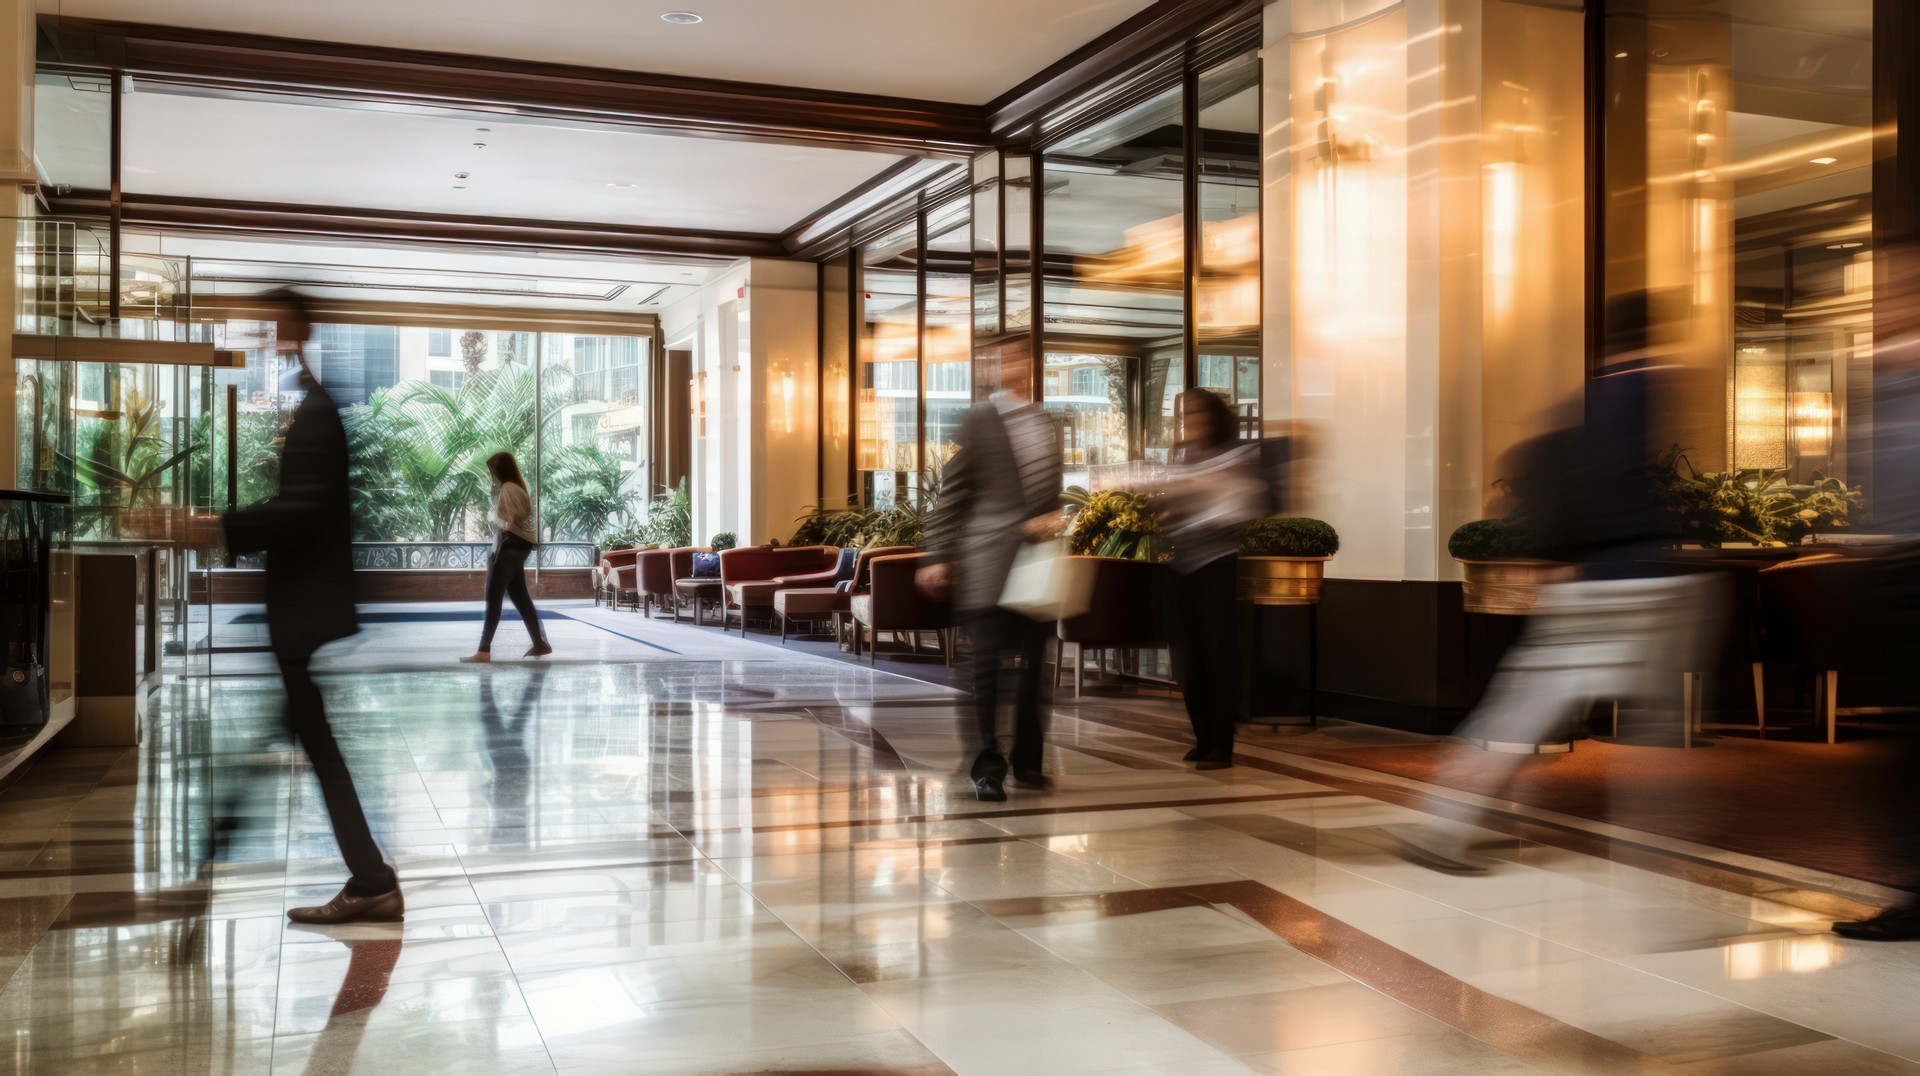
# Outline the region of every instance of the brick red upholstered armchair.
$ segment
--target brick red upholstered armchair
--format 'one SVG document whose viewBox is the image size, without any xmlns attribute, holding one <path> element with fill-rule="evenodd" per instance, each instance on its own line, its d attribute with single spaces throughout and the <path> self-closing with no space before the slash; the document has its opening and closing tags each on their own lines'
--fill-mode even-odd
<svg viewBox="0 0 1920 1076">
<path fill-rule="evenodd" d="M 833 620 L 835 639 L 840 637 L 840 624 L 850 612 L 853 594 L 866 592 L 869 587 L 870 565 L 873 558 L 914 552 L 913 546 L 888 546 L 859 550 L 856 555 L 851 578 L 831 585 L 814 585 L 782 589 L 775 593 L 773 609 L 780 626 L 781 639 L 784 644 L 793 621 Z"/>
<path fill-rule="evenodd" d="M 634 594 L 634 580 L 631 570 L 643 549 L 635 548 L 608 551 L 602 554 L 599 566 L 599 577 L 594 596 L 595 606 L 604 601 L 618 609 L 622 597 Z M 637 595 L 634 599 L 637 605 Z"/>
<path fill-rule="evenodd" d="M 876 557 L 869 564 L 870 588 L 867 593 L 853 595 L 851 600 L 855 653 L 861 652 L 863 634 L 872 632 L 869 648 L 870 662 L 877 661 L 877 637 L 883 632 L 917 638 L 919 632 L 934 631 L 938 635 L 942 652 L 948 662 L 952 661 L 951 630 L 954 618 L 947 600 L 930 598 L 915 585 L 915 573 L 930 557 L 926 552 Z"/>
<path fill-rule="evenodd" d="M 681 576 L 676 574 L 674 557 L 675 553 L 685 553 L 684 574 L 691 575 L 691 553 L 697 551 L 693 546 L 683 549 L 653 549 L 642 552 L 637 561 L 637 589 L 640 603 L 650 615 L 654 609 L 669 611 L 674 609 L 678 601 L 674 583 Z"/>
<path fill-rule="evenodd" d="M 791 587 L 809 587 L 831 582 L 838 570 L 841 550 L 835 546 L 780 547 L 755 546 L 723 551 L 720 555 L 722 627 L 726 628 L 731 617 L 738 615 L 744 635 L 747 616 L 752 609 L 772 610 L 776 592 Z"/>
</svg>

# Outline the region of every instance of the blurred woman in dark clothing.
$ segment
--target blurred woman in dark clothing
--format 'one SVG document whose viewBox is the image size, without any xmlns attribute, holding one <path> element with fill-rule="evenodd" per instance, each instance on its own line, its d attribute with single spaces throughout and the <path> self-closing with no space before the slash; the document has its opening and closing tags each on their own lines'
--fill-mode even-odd
<svg viewBox="0 0 1920 1076">
<path fill-rule="evenodd" d="M 1202 770 L 1231 766 L 1235 729 L 1243 705 L 1244 681 L 1236 590 L 1239 528 L 1268 509 L 1268 485 L 1261 468 L 1258 443 L 1238 441 L 1236 416 L 1220 395 L 1199 388 L 1180 394 L 1181 439 L 1159 500 L 1165 533 L 1172 546 L 1172 584 L 1165 602 L 1173 673 L 1180 687 L 1197 742 L 1186 758 Z"/>
<path fill-rule="evenodd" d="M 483 631 L 477 652 L 462 662 L 490 662 L 491 643 L 497 629 L 504 597 L 511 597 L 533 642 L 525 657 L 540 657 L 552 653 L 526 582 L 524 565 L 538 543 L 530 494 L 512 453 L 498 452 L 485 463 L 497 489 L 491 515 L 494 543 L 485 586 L 486 608 Z"/>
</svg>

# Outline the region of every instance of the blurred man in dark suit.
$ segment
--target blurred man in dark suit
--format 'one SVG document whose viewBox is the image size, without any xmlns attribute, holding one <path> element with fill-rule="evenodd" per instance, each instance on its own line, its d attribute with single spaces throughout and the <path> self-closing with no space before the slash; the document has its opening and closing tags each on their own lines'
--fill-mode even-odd
<svg viewBox="0 0 1920 1076">
<path fill-rule="evenodd" d="M 922 571 L 922 588 L 950 593 L 952 605 L 971 642 L 978 750 L 970 775 L 981 801 L 1003 801 L 1009 765 L 999 746 L 998 711 L 1000 660 L 1007 653 L 1022 659 L 1014 695 L 1015 731 L 1010 768 L 1015 782 L 1029 788 L 1046 788 L 1042 767 L 1044 729 L 1038 702 L 1047 625 L 1000 607 L 1001 595 L 1021 545 L 1056 537 L 1060 530 L 1060 453 L 1054 423 L 1038 405 L 1004 393 L 972 406 L 957 436 L 958 450 L 942 472 L 942 486 L 927 544 L 937 563 Z"/>
<path fill-rule="evenodd" d="M 289 733 L 304 749 L 319 780 L 334 833 L 352 876 L 340 893 L 324 905 L 291 909 L 287 915 L 296 922 L 315 923 L 401 919 L 405 909 L 394 868 L 385 861 L 373 837 L 346 764 L 329 725 L 320 688 L 311 675 L 311 660 L 322 645 L 358 632 L 352 559 L 347 434 L 332 399 L 312 375 L 299 351 L 310 330 L 303 303 L 289 292 L 275 297 L 277 320 L 276 344 L 288 378 L 306 391 L 283 442 L 279 496 L 228 514 L 224 521 L 227 547 L 234 553 L 265 552 L 265 595 L 270 642 L 281 669 L 287 695 L 284 720 Z"/>
</svg>

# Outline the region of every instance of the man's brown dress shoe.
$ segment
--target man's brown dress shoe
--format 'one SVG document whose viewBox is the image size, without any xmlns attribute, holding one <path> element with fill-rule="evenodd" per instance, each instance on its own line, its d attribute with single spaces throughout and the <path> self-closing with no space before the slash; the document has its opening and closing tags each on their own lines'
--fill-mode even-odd
<svg viewBox="0 0 1920 1076">
<path fill-rule="evenodd" d="M 290 909 L 287 914 L 293 922 L 315 924 L 335 924 L 359 921 L 398 921 L 404 918 L 404 900 L 401 892 L 397 887 L 387 893 L 364 897 L 354 896 L 345 889 L 323 905 Z"/>
</svg>

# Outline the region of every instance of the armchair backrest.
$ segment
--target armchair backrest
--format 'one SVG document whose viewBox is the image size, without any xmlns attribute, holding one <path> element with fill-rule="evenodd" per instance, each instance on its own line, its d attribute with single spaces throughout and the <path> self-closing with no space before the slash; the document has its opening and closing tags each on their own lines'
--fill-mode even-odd
<svg viewBox="0 0 1920 1076">
<path fill-rule="evenodd" d="M 870 570 L 873 559 L 880 557 L 900 555 L 916 552 L 915 547 L 908 545 L 897 545 L 862 549 L 858 553 L 850 589 L 853 593 L 862 593 L 870 588 Z"/>
<path fill-rule="evenodd" d="M 663 549 L 654 549 L 642 552 L 638 560 L 638 589 L 646 593 L 658 595 L 671 595 L 674 591 L 673 550 Z"/>
<path fill-rule="evenodd" d="M 601 556 L 601 567 L 604 573 L 610 575 L 617 569 L 632 566 L 642 551 L 639 547 L 606 551 Z"/>
<path fill-rule="evenodd" d="M 952 610 L 947 600 L 930 598 L 920 590 L 915 581 L 917 570 L 927 563 L 930 555 L 925 552 L 877 556 L 869 560 L 871 613 L 870 627 L 878 631 L 946 628 L 952 625 Z"/>
<path fill-rule="evenodd" d="M 754 546 L 725 550 L 720 555 L 720 577 L 723 584 L 771 580 L 781 576 L 833 570 L 837 565 L 840 553 L 839 547 L 829 546 L 785 547 Z"/>
<path fill-rule="evenodd" d="M 693 554 L 698 553 L 711 552 L 708 547 L 687 546 L 667 551 L 672 575 L 675 580 L 693 577 Z"/>
</svg>

